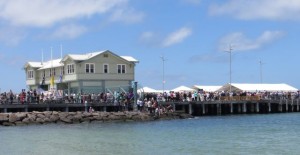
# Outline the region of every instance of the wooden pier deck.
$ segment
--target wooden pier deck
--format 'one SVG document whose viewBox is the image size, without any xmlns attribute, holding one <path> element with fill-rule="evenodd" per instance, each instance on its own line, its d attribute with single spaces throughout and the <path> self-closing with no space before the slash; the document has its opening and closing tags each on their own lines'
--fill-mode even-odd
<svg viewBox="0 0 300 155">
<path fill-rule="evenodd" d="M 206 101 L 176 102 L 159 102 L 162 106 L 171 105 L 173 106 L 173 110 L 178 111 L 182 111 L 191 114 L 195 116 L 210 115 L 240 114 L 263 113 L 270 113 L 293 112 L 299 112 L 300 99 L 296 99 L 292 100 L 288 99 L 282 99 L 280 100 L 226 100 Z M 0 113 L 19 112 L 46 111 L 63 111 L 67 112 L 82 111 L 88 111 L 88 107 L 93 107 L 94 110 L 99 111 L 103 111 L 110 112 L 115 110 L 115 106 L 111 103 L 56 103 L 39 104 L 35 103 L 27 104 L 0 104 Z"/>
</svg>

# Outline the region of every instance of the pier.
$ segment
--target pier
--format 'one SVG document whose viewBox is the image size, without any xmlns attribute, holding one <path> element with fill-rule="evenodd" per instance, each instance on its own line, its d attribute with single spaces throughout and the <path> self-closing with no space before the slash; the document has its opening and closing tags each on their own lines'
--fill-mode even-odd
<svg viewBox="0 0 300 155">
<path fill-rule="evenodd" d="M 299 112 L 300 98 L 296 99 L 291 99 L 269 100 L 235 100 L 225 99 L 213 101 L 205 101 L 175 102 L 159 102 L 160 105 L 164 106 L 168 105 L 172 105 L 174 111 L 179 111 L 187 113 L 195 116 L 216 115 L 242 114 L 253 114 L 274 113 Z M 83 111 L 87 112 L 90 106 L 96 111 L 109 112 L 115 111 L 116 106 L 112 103 L 44 103 L 40 104 L 34 103 L 28 104 L 0 104 L 0 113 L 21 112 L 44 111 L 55 111 L 70 112 Z M 130 108 L 134 109 L 133 107 Z"/>
</svg>

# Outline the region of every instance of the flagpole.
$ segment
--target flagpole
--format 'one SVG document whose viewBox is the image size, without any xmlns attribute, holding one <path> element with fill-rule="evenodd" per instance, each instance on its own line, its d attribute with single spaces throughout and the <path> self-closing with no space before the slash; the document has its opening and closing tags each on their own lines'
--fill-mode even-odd
<svg viewBox="0 0 300 155">
<path fill-rule="evenodd" d="M 51 73 L 50 84 L 50 88 L 52 88 L 52 91 L 54 86 L 53 79 L 54 81 L 53 68 L 53 55 L 52 46 L 51 49 Z"/>
<path fill-rule="evenodd" d="M 62 54 L 63 56 L 62 51 L 62 43 L 60 46 L 61 54 L 60 52 L 61 56 L 61 60 L 62 58 Z"/>
</svg>

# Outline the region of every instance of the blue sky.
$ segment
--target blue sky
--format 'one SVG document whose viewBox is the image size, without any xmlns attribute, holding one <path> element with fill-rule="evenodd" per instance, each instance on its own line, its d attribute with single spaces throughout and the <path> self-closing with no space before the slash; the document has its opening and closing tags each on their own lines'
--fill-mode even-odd
<svg viewBox="0 0 300 155">
<path fill-rule="evenodd" d="M 117 54 L 132 56 L 140 61 L 136 67 L 136 80 L 142 85 L 162 90 L 163 72 L 162 55 L 165 59 L 165 89 L 172 89 L 181 85 L 191 86 L 196 85 L 223 85 L 229 82 L 229 53 L 226 52 L 231 44 L 233 48 L 232 55 L 232 83 L 260 83 L 260 65 L 258 61 L 262 61 L 262 83 L 287 83 L 299 89 L 300 87 L 298 67 L 300 47 L 299 41 L 300 31 L 300 0 L 294 0 L 162 0 L 71 0 L 20 0 L 8 1 L 2 0 L 0 4 L 0 59 L 2 74 L 0 78 L 0 87 L 2 92 L 11 89 L 16 92 L 26 87 L 25 82 L 25 73 L 22 69 L 26 61 L 41 61 L 41 54 L 43 49 L 45 59 L 50 59 L 50 48 L 53 47 L 53 58 L 60 58 L 60 45 L 62 45 L 64 54 L 84 53 L 109 49 Z"/>
</svg>

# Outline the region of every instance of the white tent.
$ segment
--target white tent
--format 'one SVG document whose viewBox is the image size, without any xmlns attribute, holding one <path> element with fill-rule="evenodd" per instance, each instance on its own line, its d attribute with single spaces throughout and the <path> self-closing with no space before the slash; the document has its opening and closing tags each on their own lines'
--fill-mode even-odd
<svg viewBox="0 0 300 155">
<path fill-rule="evenodd" d="M 151 93 L 157 93 L 158 91 L 149 87 L 144 87 L 139 89 L 138 88 L 138 92 Z"/>
<path fill-rule="evenodd" d="M 231 90 L 234 91 L 244 91 L 253 92 L 264 91 L 275 92 L 279 91 L 288 92 L 295 92 L 299 90 L 289 85 L 283 83 L 279 84 L 244 84 L 232 83 L 231 86 Z M 230 84 L 226 84 L 216 91 L 230 91 Z"/>
<path fill-rule="evenodd" d="M 188 91 L 186 92 L 192 91 L 196 91 L 194 89 L 184 86 L 180 86 L 178 87 L 171 90 L 172 91 L 177 92 Z"/>
<path fill-rule="evenodd" d="M 194 85 L 193 88 L 196 89 L 201 89 L 206 92 L 214 92 L 222 87 L 223 86 L 206 86 Z"/>
</svg>

